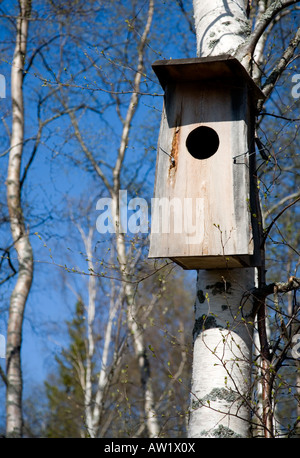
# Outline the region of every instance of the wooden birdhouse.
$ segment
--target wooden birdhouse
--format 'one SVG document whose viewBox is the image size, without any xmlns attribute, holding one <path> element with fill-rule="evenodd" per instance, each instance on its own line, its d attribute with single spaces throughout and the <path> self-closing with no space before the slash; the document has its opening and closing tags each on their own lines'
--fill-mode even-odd
<svg viewBox="0 0 300 458">
<path fill-rule="evenodd" d="M 258 227 L 256 203 L 252 180 L 255 169 L 254 140 L 254 109 L 256 101 L 264 96 L 239 61 L 230 56 L 158 61 L 153 64 L 153 68 L 164 91 L 164 103 L 158 145 L 154 194 L 152 201 L 151 212 L 150 258 L 170 258 L 186 269 L 202 269 L 251 266 L 259 264 Z"/>
</svg>

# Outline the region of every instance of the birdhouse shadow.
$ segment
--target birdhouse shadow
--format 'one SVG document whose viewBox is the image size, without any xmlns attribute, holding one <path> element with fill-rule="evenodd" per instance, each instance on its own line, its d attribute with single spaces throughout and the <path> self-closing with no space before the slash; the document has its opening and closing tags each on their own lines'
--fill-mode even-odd
<svg viewBox="0 0 300 458">
<path fill-rule="evenodd" d="M 183 84 L 176 84 L 172 83 L 167 86 L 164 97 L 165 112 L 169 128 L 195 124 L 214 122 L 231 122 L 243 119 L 245 115 L 245 103 L 247 103 L 247 88 L 242 84 L 231 85 L 206 82 L 198 83 L 188 82 Z"/>
</svg>

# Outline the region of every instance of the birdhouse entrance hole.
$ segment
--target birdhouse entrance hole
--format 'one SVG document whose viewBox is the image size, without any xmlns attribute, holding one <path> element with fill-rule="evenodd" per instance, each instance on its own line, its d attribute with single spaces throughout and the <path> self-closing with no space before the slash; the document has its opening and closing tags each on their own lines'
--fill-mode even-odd
<svg viewBox="0 0 300 458">
<path fill-rule="evenodd" d="M 191 155 L 195 158 L 200 160 L 207 159 L 214 155 L 217 151 L 219 146 L 219 137 L 216 131 L 210 127 L 204 126 L 199 126 L 190 132 L 188 136 L 186 141 L 186 145 L 187 149 Z"/>
</svg>

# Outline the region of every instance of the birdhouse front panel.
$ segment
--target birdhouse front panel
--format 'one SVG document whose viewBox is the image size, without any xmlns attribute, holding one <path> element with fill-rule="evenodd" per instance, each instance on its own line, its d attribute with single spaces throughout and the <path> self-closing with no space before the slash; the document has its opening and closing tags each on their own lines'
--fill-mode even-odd
<svg viewBox="0 0 300 458">
<path fill-rule="evenodd" d="M 162 81 L 165 91 L 164 104 L 158 146 L 154 195 L 152 202 L 150 247 L 149 258 L 170 258 L 186 269 L 233 267 L 253 264 L 255 248 L 254 243 L 253 216 L 250 203 L 250 154 L 253 125 L 251 117 L 251 105 L 249 99 L 249 87 L 243 79 L 237 81 L 229 76 L 228 67 L 220 65 L 219 61 L 208 61 L 196 62 L 197 71 L 186 67 L 172 63 L 167 76 L 164 63 L 160 68 L 164 73 L 156 69 Z M 202 78 L 198 75 L 202 63 Z"/>
</svg>

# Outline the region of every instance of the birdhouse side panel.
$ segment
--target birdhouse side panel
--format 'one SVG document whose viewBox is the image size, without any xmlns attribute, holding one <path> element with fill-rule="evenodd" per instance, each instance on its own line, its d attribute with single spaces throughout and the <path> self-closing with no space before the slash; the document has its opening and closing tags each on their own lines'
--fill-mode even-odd
<svg viewBox="0 0 300 458">
<path fill-rule="evenodd" d="M 253 194 L 253 189 L 252 176 L 255 171 L 251 165 L 255 162 L 254 137 L 254 119 L 252 97 L 246 86 L 244 89 L 239 88 L 239 94 L 238 98 L 232 98 L 233 109 L 236 113 L 236 117 L 240 119 L 238 129 L 233 123 L 231 136 L 232 136 L 234 148 L 232 152 L 233 159 L 232 164 L 233 172 L 234 194 L 234 202 L 238 231 L 238 251 L 241 253 L 247 253 L 253 257 L 257 245 L 255 241 L 257 229 L 257 220 L 255 216 L 256 211 L 251 202 Z M 258 258 L 255 262 L 258 263 Z M 251 262 L 254 262 L 253 258 Z"/>
<path fill-rule="evenodd" d="M 172 245 L 178 243 L 178 235 L 182 228 L 181 218 L 182 202 L 182 196 L 174 196 L 172 189 L 172 185 L 173 181 L 176 177 L 176 171 L 178 166 L 179 144 L 179 133 L 177 125 L 180 125 L 181 113 L 181 97 L 172 97 L 168 98 L 168 91 L 166 90 L 163 107 L 158 141 L 154 193 L 151 203 L 151 227 L 149 257 L 169 257 L 172 251 Z"/>
</svg>

